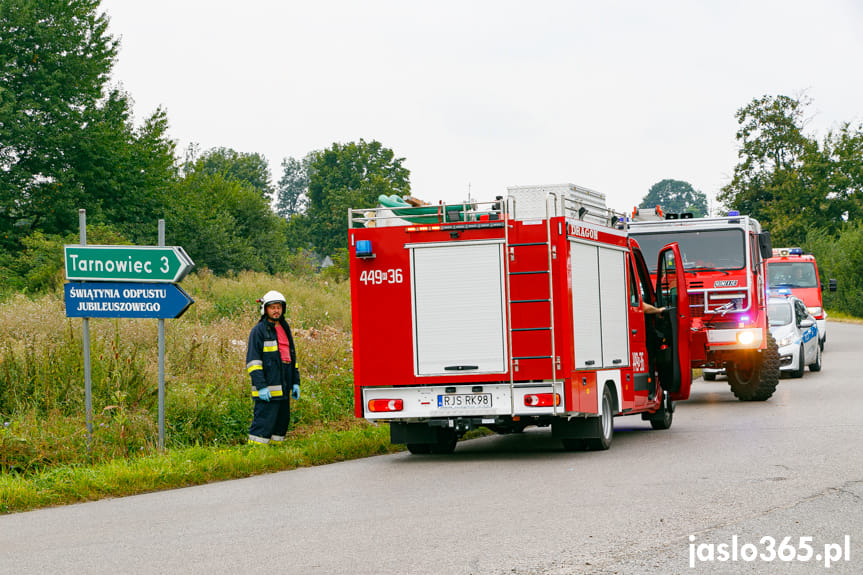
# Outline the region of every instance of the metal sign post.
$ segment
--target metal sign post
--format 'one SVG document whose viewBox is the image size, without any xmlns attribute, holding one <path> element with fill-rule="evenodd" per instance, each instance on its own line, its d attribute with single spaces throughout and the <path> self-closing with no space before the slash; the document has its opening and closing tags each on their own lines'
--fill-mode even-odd
<svg viewBox="0 0 863 575">
<path fill-rule="evenodd" d="M 86 426 L 88 434 L 87 449 L 89 455 L 91 451 L 93 429 L 92 416 L 92 396 L 91 373 L 90 350 L 89 325 L 89 319 L 85 317 L 82 321 L 82 332 L 83 356 L 85 384 L 85 410 Z M 87 245 L 86 228 L 86 210 L 79 208 L 79 224 L 80 232 L 79 239 L 81 246 Z"/>
<path fill-rule="evenodd" d="M 164 450 L 165 436 L 165 331 L 165 320 L 161 317 L 158 321 L 158 417 L 159 439 L 158 446 L 160 450 Z M 164 219 L 158 219 L 158 246 L 165 246 L 165 223 Z"/>
</svg>

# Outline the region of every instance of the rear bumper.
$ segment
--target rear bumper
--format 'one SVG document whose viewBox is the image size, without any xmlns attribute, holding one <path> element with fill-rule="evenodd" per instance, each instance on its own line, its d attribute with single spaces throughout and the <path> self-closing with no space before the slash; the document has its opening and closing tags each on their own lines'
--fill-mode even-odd
<svg viewBox="0 0 863 575">
<path fill-rule="evenodd" d="M 563 415 L 564 405 L 531 407 L 526 404 L 525 396 L 554 393 L 551 382 L 545 383 L 515 384 L 511 390 L 509 383 L 442 385 L 435 385 L 419 387 L 366 387 L 362 389 L 363 417 L 371 421 L 417 421 L 440 418 L 474 417 L 488 420 L 492 424 L 497 416 L 522 416 Z M 401 400 L 402 409 L 396 411 L 370 411 L 370 403 L 374 400 Z M 563 396 L 562 383 L 558 382 L 557 393 Z"/>
</svg>

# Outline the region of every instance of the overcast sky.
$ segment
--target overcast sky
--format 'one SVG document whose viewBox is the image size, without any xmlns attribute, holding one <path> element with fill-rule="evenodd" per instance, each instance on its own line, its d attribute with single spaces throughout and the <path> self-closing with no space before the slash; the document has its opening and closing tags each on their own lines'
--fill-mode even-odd
<svg viewBox="0 0 863 575">
<path fill-rule="evenodd" d="M 377 140 L 406 160 L 414 196 L 431 202 L 493 199 L 511 185 L 574 183 L 606 193 L 610 207 L 628 211 L 662 178 L 684 179 L 711 198 L 730 180 L 737 158 L 735 111 L 764 94 L 811 97 L 809 131 L 820 138 L 843 121 L 863 121 L 863 2 L 855 0 L 591 1 L 494 1 L 176 0 L 103 0 L 102 9 L 111 17 L 110 32 L 122 41 L 114 77 L 134 99 L 137 122 L 164 106 L 180 153 L 193 141 L 204 150 L 220 146 L 267 157 L 275 183 L 281 175 L 281 160 L 358 139 Z"/>
</svg>

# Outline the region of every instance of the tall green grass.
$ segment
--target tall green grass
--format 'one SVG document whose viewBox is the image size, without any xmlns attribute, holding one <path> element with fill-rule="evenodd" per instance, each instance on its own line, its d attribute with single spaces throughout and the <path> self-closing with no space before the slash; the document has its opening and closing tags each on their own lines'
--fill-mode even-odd
<svg viewBox="0 0 863 575">
<path fill-rule="evenodd" d="M 92 319 L 90 323 L 93 412 L 94 431 L 90 442 L 85 425 L 82 319 L 66 318 L 62 290 L 38 297 L 14 296 L 0 303 L 0 472 L 24 476 L 41 473 L 59 466 L 74 466 L 156 454 L 157 440 L 158 376 L 157 321 L 144 319 Z M 323 428 L 353 427 L 349 284 L 312 277 L 286 277 L 244 272 L 230 277 L 216 277 L 205 269 L 185 279 L 182 286 L 196 302 L 181 318 L 166 321 L 166 444 L 172 449 L 200 446 L 223 447 L 244 443 L 251 418 L 252 406 L 245 366 L 245 349 L 249 331 L 260 316 L 256 299 L 273 288 L 282 292 L 288 301 L 287 317 L 294 331 L 302 380 L 302 397 L 292 405 L 292 436 L 299 437 Z"/>
</svg>

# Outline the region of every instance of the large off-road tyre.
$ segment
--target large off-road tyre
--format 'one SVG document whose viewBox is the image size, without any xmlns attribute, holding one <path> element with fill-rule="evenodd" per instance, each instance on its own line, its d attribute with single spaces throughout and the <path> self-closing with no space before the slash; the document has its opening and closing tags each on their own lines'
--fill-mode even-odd
<svg viewBox="0 0 863 575">
<path fill-rule="evenodd" d="M 793 378 L 802 378 L 804 374 L 805 366 L 805 351 L 803 346 L 801 343 L 799 351 L 798 365 L 796 369 L 790 371 L 789 375 Z"/>
<path fill-rule="evenodd" d="M 816 358 L 815 362 L 809 365 L 810 372 L 817 372 L 821 371 L 821 360 L 822 352 L 819 346 L 816 350 Z"/>
<path fill-rule="evenodd" d="M 431 453 L 431 444 L 427 443 L 407 443 L 406 445 L 409 452 L 414 455 L 423 455 Z"/>
<path fill-rule="evenodd" d="M 710 372 L 704 372 L 703 371 L 702 376 L 705 381 L 715 381 L 716 379 L 716 373 Z"/>
<path fill-rule="evenodd" d="M 737 398 L 743 401 L 764 401 L 772 397 L 779 380 L 779 356 L 777 343 L 772 335 L 767 333 L 767 346 L 765 350 L 757 353 L 747 353 L 745 358 L 726 364 L 726 372 L 731 390 Z"/>
<path fill-rule="evenodd" d="M 609 386 L 605 385 L 602 398 L 602 413 L 598 427 L 599 429 L 599 436 L 589 438 L 585 440 L 587 448 L 595 451 L 608 450 L 612 443 L 614 427 L 613 426 L 613 417 L 614 403 L 612 393 Z"/>
</svg>

